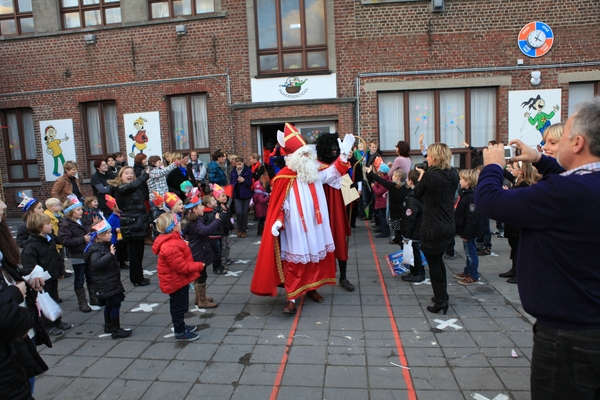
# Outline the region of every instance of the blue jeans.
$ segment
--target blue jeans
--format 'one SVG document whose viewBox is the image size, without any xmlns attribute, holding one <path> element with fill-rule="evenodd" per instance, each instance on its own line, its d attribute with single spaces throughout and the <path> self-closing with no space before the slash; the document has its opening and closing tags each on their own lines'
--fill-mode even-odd
<svg viewBox="0 0 600 400">
<path fill-rule="evenodd" d="M 600 330 L 586 330 L 570 331 L 551 328 L 536 322 L 533 328 L 534 340 L 531 369 L 531 400 L 571 399 L 584 400 L 600 399 Z"/>
<path fill-rule="evenodd" d="M 174 332 L 177 334 L 185 333 L 185 327 L 184 314 L 188 311 L 189 307 L 189 285 L 186 285 L 170 295 L 170 311 L 174 328 Z"/>
<path fill-rule="evenodd" d="M 462 240 L 466 258 L 466 265 L 463 271 L 468 274 L 475 280 L 479 280 L 478 270 L 479 262 L 477 251 L 476 240 L 477 239 L 473 238 L 466 241 Z"/>
<path fill-rule="evenodd" d="M 91 272 L 89 265 L 85 263 L 81 264 L 73 264 L 74 276 L 74 289 L 77 290 L 84 287 L 84 281 L 87 283 L 88 287 L 93 284 Z"/>
</svg>

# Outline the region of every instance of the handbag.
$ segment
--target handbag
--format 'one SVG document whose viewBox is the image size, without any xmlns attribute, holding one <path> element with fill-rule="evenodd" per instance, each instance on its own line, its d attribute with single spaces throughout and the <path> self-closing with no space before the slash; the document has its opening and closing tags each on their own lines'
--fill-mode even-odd
<svg viewBox="0 0 600 400">
<path fill-rule="evenodd" d="M 51 321 L 55 321 L 61 316 L 63 312 L 61 308 L 51 297 L 48 292 L 43 291 L 37 295 L 37 303 L 38 307 L 46 318 Z"/>
</svg>

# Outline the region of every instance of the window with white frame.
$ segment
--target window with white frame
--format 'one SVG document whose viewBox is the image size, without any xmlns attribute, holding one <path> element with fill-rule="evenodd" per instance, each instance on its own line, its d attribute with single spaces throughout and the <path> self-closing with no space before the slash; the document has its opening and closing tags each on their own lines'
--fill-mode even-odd
<svg viewBox="0 0 600 400">
<path fill-rule="evenodd" d="M 592 99 L 596 96 L 600 95 L 600 82 L 587 82 L 585 83 L 570 83 L 569 86 L 568 111 L 570 116 L 575 110 L 577 105 L 578 104 L 584 101 Z"/>
<path fill-rule="evenodd" d="M 207 107 L 207 96 L 204 94 L 189 94 L 169 97 L 169 103 L 171 116 L 170 123 L 170 129 L 172 145 L 173 149 L 184 152 L 196 151 L 200 153 L 206 153 L 210 152 L 209 145 Z"/>
<path fill-rule="evenodd" d="M 105 160 L 108 155 L 119 152 L 119 140 L 117 120 L 116 103 L 113 101 L 103 101 L 83 104 L 83 115 L 82 115 L 84 135 L 86 139 L 86 159 L 87 163 L 86 168 L 88 178 L 95 172 L 94 163 L 97 160 Z"/>
<path fill-rule="evenodd" d="M 30 34 L 34 34 L 34 23 L 32 11 L 32 0 L 0 0 L 0 36 L 12 36 Z"/>
<path fill-rule="evenodd" d="M 121 23 L 121 15 L 120 0 L 60 0 L 60 5 L 61 17 L 63 29 L 72 29 L 98 26 L 102 26 Z"/>
<path fill-rule="evenodd" d="M 0 110 L 0 123 L 4 148 L 7 167 L 8 177 L 10 182 L 16 182 L 35 181 L 39 179 L 39 175 L 33 118 L 33 114 L 31 109 L 11 109 L 7 110 Z"/>
<path fill-rule="evenodd" d="M 198 15 L 215 12 L 215 7 L 214 0 L 149 0 L 150 18 L 152 19 L 175 18 L 185 16 L 189 16 Z"/>
</svg>

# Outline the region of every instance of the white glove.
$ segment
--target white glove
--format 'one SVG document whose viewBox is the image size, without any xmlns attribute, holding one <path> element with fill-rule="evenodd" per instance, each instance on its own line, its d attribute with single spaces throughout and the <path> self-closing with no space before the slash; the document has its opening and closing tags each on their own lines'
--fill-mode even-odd
<svg viewBox="0 0 600 400">
<path fill-rule="evenodd" d="M 338 142 L 340 150 L 340 158 L 341 158 L 343 162 L 347 162 L 348 158 L 348 155 L 351 153 L 353 145 L 355 141 L 355 137 L 351 134 L 346 134 L 343 140 L 343 141 L 338 138 Z"/>
<path fill-rule="evenodd" d="M 273 225 L 271 229 L 272 235 L 276 237 L 280 234 L 279 230 L 283 225 L 281 221 L 276 221 Z"/>
</svg>

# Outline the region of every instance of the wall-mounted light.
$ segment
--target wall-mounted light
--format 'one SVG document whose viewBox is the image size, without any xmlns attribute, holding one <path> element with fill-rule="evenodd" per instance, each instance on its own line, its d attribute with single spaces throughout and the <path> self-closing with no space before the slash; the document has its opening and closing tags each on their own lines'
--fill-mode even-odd
<svg viewBox="0 0 600 400">
<path fill-rule="evenodd" d="M 532 71 L 530 75 L 531 77 L 531 85 L 536 86 L 538 86 L 541 82 L 541 72 L 539 71 Z"/>
<path fill-rule="evenodd" d="M 186 25 L 177 25 L 176 28 L 176 35 L 178 36 L 182 36 L 187 34 L 187 29 Z"/>
<path fill-rule="evenodd" d="M 94 34 L 86 34 L 84 37 L 85 43 L 89 45 L 96 44 L 96 35 Z"/>
<path fill-rule="evenodd" d="M 432 0 L 431 5 L 431 11 L 434 12 L 444 12 L 446 11 L 445 6 L 445 1 L 443 0 Z"/>
</svg>

